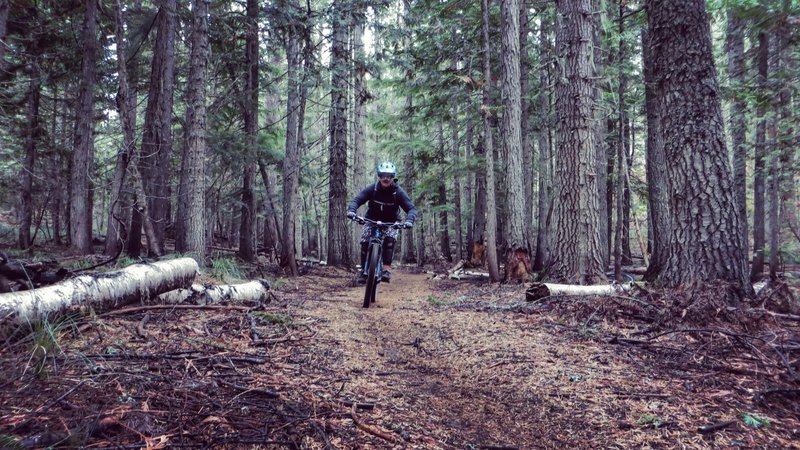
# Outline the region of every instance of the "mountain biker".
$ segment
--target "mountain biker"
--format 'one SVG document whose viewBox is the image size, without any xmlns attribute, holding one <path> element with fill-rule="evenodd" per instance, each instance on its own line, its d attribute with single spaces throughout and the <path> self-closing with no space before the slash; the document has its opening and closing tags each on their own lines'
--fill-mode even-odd
<svg viewBox="0 0 800 450">
<path fill-rule="evenodd" d="M 391 162 L 385 161 L 380 164 L 376 170 L 378 181 L 369 185 L 353 198 L 347 208 L 347 218 L 355 219 L 357 208 L 369 201 L 367 213 L 365 217 L 370 220 L 393 223 L 399 220 L 399 209 L 402 208 L 406 214 L 404 226 L 409 229 L 414 223 L 416 216 L 416 208 L 407 193 L 398 185 L 395 177 L 397 173 L 395 165 Z M 384 269 L 382 274 L 381 281 L 390 282 L 391 275 L 390 271 L 398 229 L 390 228 L 387 232 L 384 240 L 382 256 Z M 361 258 L 362 268 L 365 264 L 368 250 L 368 241 L 375 225 L 370 223 L 365 223 L 363 229 L 361 240 Z M 359 276 L 359 282 L 364 283 L 367 277 L 362 271 Z"/>
</svg>

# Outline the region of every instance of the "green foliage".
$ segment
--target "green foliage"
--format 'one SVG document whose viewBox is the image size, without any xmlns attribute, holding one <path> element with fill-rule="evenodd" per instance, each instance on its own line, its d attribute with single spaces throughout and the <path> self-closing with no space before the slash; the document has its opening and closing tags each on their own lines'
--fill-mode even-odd
<svg viewBox="0 0 800 450">
<path fill-rule="evenodd" d="M 35 375 L 41 378 L 45 378 L 49 375 L 48 364 L 50 360 L 55 370 L 55 356 L 62 352 L 58 339 L 58 334 L 73 323 L 71 317 L 67 317 L 56 322 L 52 323 L 46 319 L 36 323 L 33 328 L 32 336 L 33 338 L 31 353 L 25 368 L 23 374 L 31 368 Z"/>
<path fill-rule="evenodd" d="M 119 269 L 127 267 L 134 264 L 138 263 L 139 261 L 132 258 L 128 256 L 123 255 L 118 258 L 116 262 L 115 267 Z"/>
<path fill-rule="evenodd" d="M 637 425 L 644 426 L 649 426 L 658 427 L 664 422 L 657 416 L 653 414 L 646 413 L 641 415 L 637 421 Z"/>
<path fill-rule="evenodd" d="M 261 311 L 256 311 L 250 314 L 263 322 L 279 325 L 288 326 L 293 324 L 293 319 L 289 316 L 288 316 Z"/>
<path fill-rule="evenodd" d="M 745 425 L 752 428 L 766 428 L 770 426 L 770 423 L 769 419 L 750 413 L 742 413 L 741 417 Z"/>
<path fill-rule="evenodd" d="M 18 439 L 13 436 L 8 435 L 0 434 L 0 448 L 6 448 L 10 450 L 24 450 L 29 447 L 23 445 Z"/>
<path fill-rule="evenodd" d="M 211 269 L 211 276 L 224 281 L 239 280 L 243 278 L 241 269 L 235 259 L 231 258 L 219 258 L 212 260 Z"/>
<path fill-rule="evenodd" d="M 443 306 L 447 304 L 446 302 L 430 294 L 426 297 L 426 301 L 432 305 L 437 306 Z"/>
</svg>

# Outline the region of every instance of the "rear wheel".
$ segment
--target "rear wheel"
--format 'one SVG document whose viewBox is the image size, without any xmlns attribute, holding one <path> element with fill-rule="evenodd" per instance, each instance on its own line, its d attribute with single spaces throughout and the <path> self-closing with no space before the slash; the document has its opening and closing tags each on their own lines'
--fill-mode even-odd
<svg viewBox="0 0 800 450">
<path fill-rule="evenodd" d="M 364 308 L 368 308 L 371 302 L 375 301 L 377 286 L 377 267 L 379 263 L 379 244 L 374 243 L 371 244 L 369 253 L 367 259 L 367 276 L 363 306 Z"/>
</svg>

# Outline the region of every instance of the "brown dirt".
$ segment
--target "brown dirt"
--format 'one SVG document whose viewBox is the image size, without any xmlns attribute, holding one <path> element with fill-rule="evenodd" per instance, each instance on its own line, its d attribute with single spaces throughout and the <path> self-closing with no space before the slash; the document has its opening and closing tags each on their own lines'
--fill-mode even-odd
<svg viewBox="0 0 800 450">
<path fill-rule="evenodd" d="M 700 328 L 673 323 L 665 330 L 663 317 L 648 318 L 649 310 L 668 310 L 649 303 L 653 299 L 556 299 L 534 304 L 524 302 L 524 286 L 431 279 L 430 275 L 397 270 L 390 285 L 381 284 L 376 306 L 362 309 L 363 290 L 347 272 L 333 268 L 312 268 L 304 277 L 275 284 L 275 301 L 266 305 L 229 305 L 238 309 L 134 311 L 79 320 L 74 326 L 58 329 L 58 344 L 43 352 L 34 350 L 42 340 L 25 340 L 3 346 L 0 365 L 0 434 L 19 440 L 39 437 L 39 444 L 99 448 L 342 448 L 496 449 L 603 448 L 800 448 L 797 378 L 798 323 L 768 321 L 773 328 Z M 744 413 L 770 422 L 758 428 L 745 425 Z M 764 332 L 781 346 L 769 355 Z M 697 427 L 729 423 L 715 432 L 701 433 Z M 694 298 L 691 311 L 703 310 Z"/>
</svg>

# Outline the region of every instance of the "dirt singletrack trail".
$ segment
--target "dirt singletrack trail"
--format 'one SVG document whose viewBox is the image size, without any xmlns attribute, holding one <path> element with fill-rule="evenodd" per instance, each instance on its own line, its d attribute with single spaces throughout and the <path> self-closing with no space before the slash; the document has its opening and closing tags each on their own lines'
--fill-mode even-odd
<svg viewBox="0 0 800 450">
<path fill-rule="evenodd" d="M 315 298 L 302 302 L 296 313 L 313 317 L 317 324 L 316 345 L 325 346 L 317 353 L 325 356 L 317 361 L 342 380 L 339 397 L 375 407 L 358 413 L 361 418 L 399 441 L 377 438 L 369 433 L 362 433 L 364 448 L 473 448 L 496 449 L 573 448 L 626 448 L 633 442 L 647 440 L 656 447 L 670 443 L 673 431 L 637 426 L 637 419 L 648 413 L 663 416 L 670 402 L 665 390 L 673 380 L 638 373 L 638 369 L 629 368 L 626 356 L 585 341 L 564 343 L 572 337 L 562 332 L 562 325 L 512 311 L 512 305 L 524 304 L 524 287 L 432 280 L 430 275 L 395 271 L 391 284 L 380 284 L 377 304 L 367 309 L 362 308 L 364 286 L 353 286 L 347 275 L 317 279 Z"/>
</svg>

